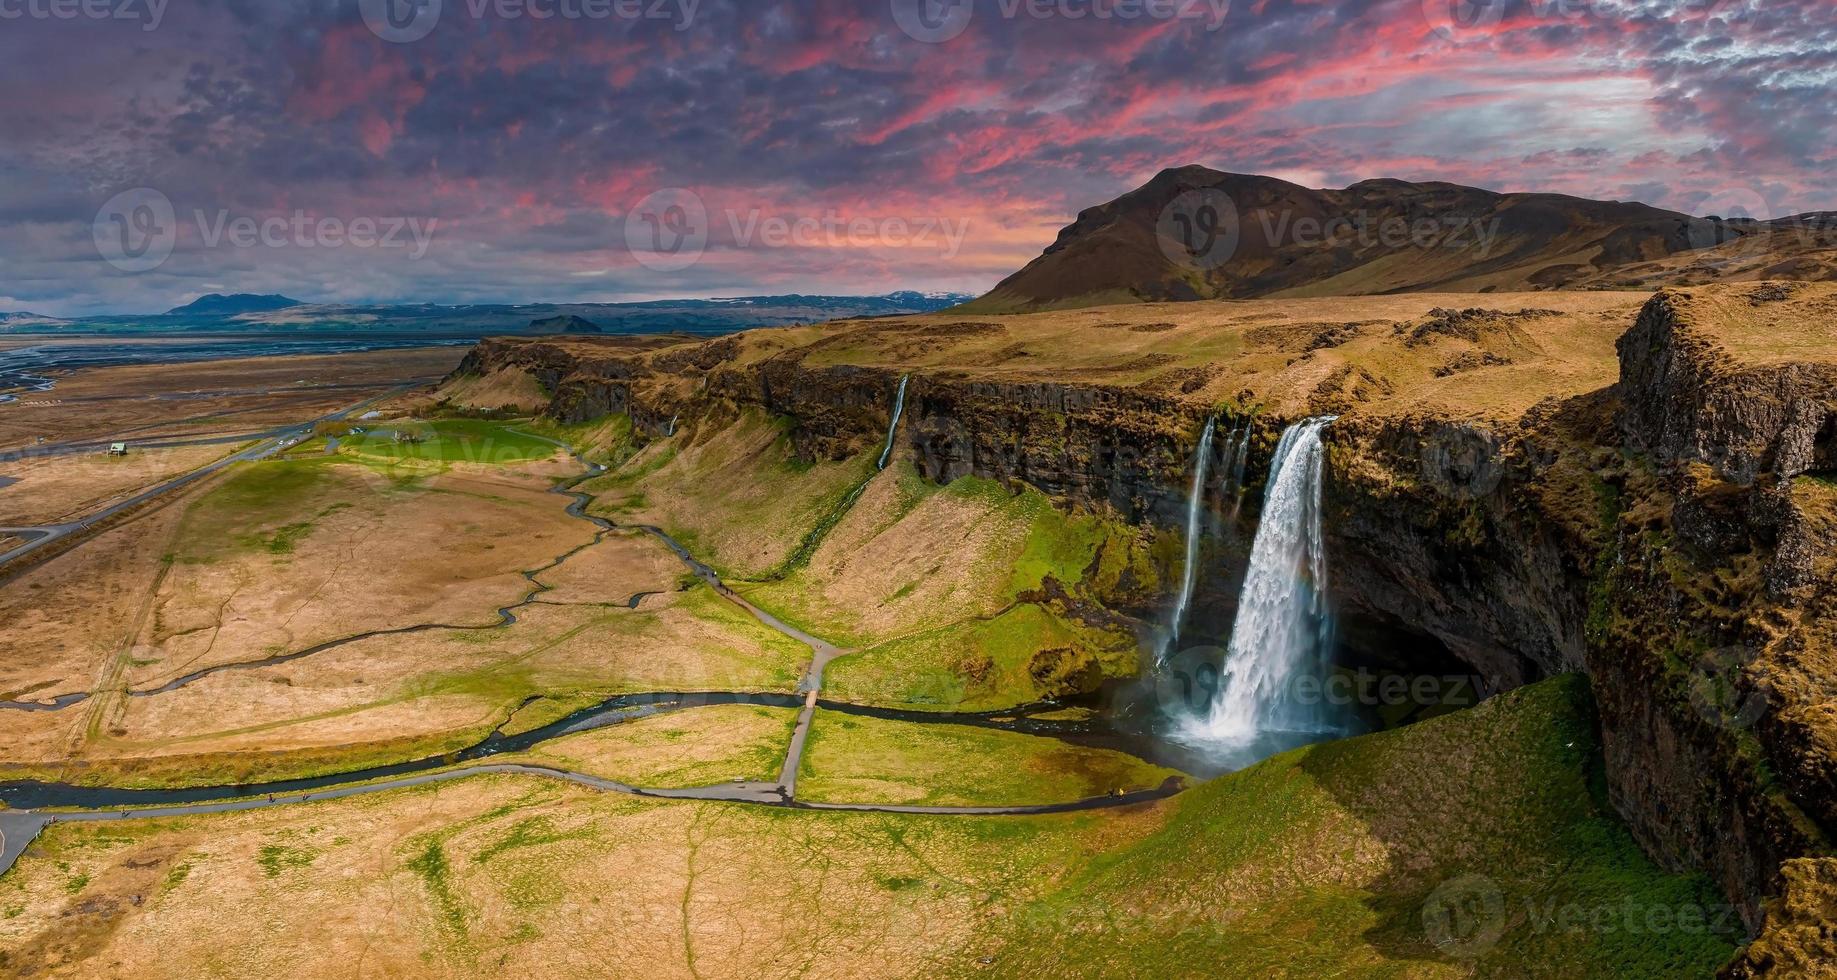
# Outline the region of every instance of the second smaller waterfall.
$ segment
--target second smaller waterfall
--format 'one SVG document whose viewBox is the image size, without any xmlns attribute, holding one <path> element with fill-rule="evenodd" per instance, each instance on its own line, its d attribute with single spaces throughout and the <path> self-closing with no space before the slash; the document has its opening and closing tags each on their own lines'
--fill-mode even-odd
<svg viewBox="0 0 1837 980">
<path fill-rule="evenodd" d="M 1208 418 L 1202 433 L 1195 460 L 1193 481 L 1188 506 L 1182 587 L 1173 610 L 1169 631 L 1164 638 L 1158 660 L 1164 662 L 1179 636 L 1196 584 L 1204 510 L 1205 488 L 1216 427 L 1216 417 Z"/>
<path fill-rule="evenodd" d="M 890 461 L 894 449 L 897 432 L 903 413 L 910 378 L 910 374 L 903 377 L 897 391 L 891 422 L 889 428 L 885 447 L 877 465 L 877 470 L 884 470 Z"/>
</svg>

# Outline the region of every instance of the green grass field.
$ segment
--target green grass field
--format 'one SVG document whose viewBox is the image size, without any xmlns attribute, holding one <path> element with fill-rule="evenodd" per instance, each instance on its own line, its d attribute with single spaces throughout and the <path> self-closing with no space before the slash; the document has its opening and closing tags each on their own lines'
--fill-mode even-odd
<svg viewBox="0 0 1837 980">
<path fill-rule="evenodd" d="M 1001 974 L 1066 976 L 1657 977 L 1712 976 L 1740 941 L 1740 921 L 1706 879 L 1668 875 L 1646 858 L 1604 801 L 1588 684 L 1571 675 L 1501 696 L 1478 708 L 1391 732 L 1301 749 L 1203 785 L 1177 799 L 1167 824 L 1141 842 L 1096 856 L 1052 896 L 989 921 L 982 950 Z"/>
<path fill-rule="evenodd" d="M 169 558 L 177 562 L 201 563 L 249 551 L 265 551 L 280 558 L 292 553 L 295 546 L 312 534 L 319 520 L 339 510 L 357 506 L 376 508 L 386 507 L 389 499 L 420 492 L 416 484 L 406 483 L 381 489 L 366 485 L 353 470 L 338 466 L 334 458 L 320 457 L 295 460 L 281 460 L 237 465 L 221 483 L 188 509 L 182 531 Z"/>
<path fill-rule="evenodd" d="M 958 623 L 878 645 L 835 661 L 826 672 L 825 695 L 840 700 L 921 710 L 975 712 L 1006 709 L 1083 691 L 1106 677 L 1127 675 L 1136 667 L 1136 650 L 1131 637 L 1085 627 L 1036 604 L 1022 604 L 991 619 Z"/>
<path fill-rule="evenodd" d="M 342 437 L 339 441 L 339 452 L 389 462 L 415 461 L 496 464 L 527 462 L 546 459 L 561 451 L 558 446 L 501 423 L 466 419 L 449 419 L 427 422 L 388 422 L 365 428 L 363 433 Z"/>
<path fill-rule="evenodd" d="M 752 781 L 776 781 L 799 713 L 795 709 L 729 704 L 693 708 L 623 723 L 543 744 L 522 757 L 536 764 L 558 766 L 646 788 L 686 788 L 721 784 L 737 778 Z"/>
<path fill-rule="evenodd" d="M 949 724 L 928 725 L 819 711 L 813 724 L 799 776 L 798 798 L 819 802 L 948 805 L 1022 805 L 1059 803 L 1157 787 L 1178 773 L 1111 750 L 1085 748 L 1045 737 Z"/>
</svg>

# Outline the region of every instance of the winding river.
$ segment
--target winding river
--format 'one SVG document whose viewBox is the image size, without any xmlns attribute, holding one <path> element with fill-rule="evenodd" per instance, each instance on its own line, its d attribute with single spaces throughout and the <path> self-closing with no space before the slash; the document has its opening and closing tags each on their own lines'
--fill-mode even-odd
<svg viewBox="0 0 1837 980">
<path fill-rule="evenodd" d="M 515 772 L 563 779 L 602 790 L 646 796 L 729 801 L 809 808 L 908 813 L 997 815 L 1058 812 L 1128 805 L 1175 795 L 1185 787 L 1179 779 L 1150 790 L 1045 805 L 944 807 L 862 804 L 818 804 L 795 800 L 795 778 L 812 718 L 816 708 L 911 723 L 977 726 L 1058 738 L 1074 744 L 1111 748 L 1192 771 L 1204 770 L 1203 759 L 1176 758 L 1180 749 L 1145 732 L 1131 732 L 1111 725 L 1099 701 L 1091 698 L 1074 717 L 1044 717 L 1066 712 L 1067 704 L 1049 703 L 999 712 L 952 714 L 874 707 L 820 699 L 824 667 L 844 651 L 755 607 L 725 584 L 716 572 L 659 527 L 622 527 L 586 511 L 594 498 L 577 487 L 606 471 L 558 441 L 536 436 L 576 456 L 586 471 L 553 487 L 553 491 L 573 498 L 565 513 L 596 525 L 594 540 L 569 550 L 541 567 L 523 572 L 533 587 L 519 602 L 498 610 L 499 622 L 482 627 L 428 624 L 369 632 L 263 660 L 221 665 L 188 673 L 154 689 L 128 692 L 135 698 L 170 692 L 222 671 L 253 669 L 291 662 L 368 638 L 444 629 L 503 629 L 517 623 L 517 613 L 553 589 L 538 579 L 621 529 L 647 532 L 665 544 L 694 575 L 767 626 L 811 648 L 812 664 L 795 694 L 732 692 L 663 692 L 620 695 L 539 728 L 507 735 L 501 727 L 481 742 L 456 752 L 336 774 L 258 784 L 141 790 L 35 781 L 0 782 L 0 796 L 13 810 L 0 812 L 0 838 L 10 825 L 15 838 L 0 846 L 0 873 L 7 869 L 23 847 L 16 835 L 29 831 L 33 836 L 48 822 L 233 811 L 378 792 L 486 772 Z M 488 762 L 495 756 L 528 751 L 547 742 L 639 718 L 713 704 L 747 704 L 802 709 L 779 782 L 724 785 L 682 790 L 645 789 L 579 773 L 533 765 Z M 0 702 L 0 710 L 51 711 L 83 702 L 90 694 L 77 692 L 46 703 Z M 21 812 L 48 809 L 72 811 L 29 815 Z M 645 595 L 641 593 L 628 602 L 634 608 Z"/>
</svg>

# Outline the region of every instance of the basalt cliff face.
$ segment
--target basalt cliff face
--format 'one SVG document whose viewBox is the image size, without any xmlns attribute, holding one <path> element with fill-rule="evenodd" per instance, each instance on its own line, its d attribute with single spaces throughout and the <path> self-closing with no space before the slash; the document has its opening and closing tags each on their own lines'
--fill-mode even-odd
<svg viewBox="0 0 1837 980">
<path fill-rule="evenodd" d="M 1610 797 L 1644 847 L 1666 865 L 1710 873 L 1756 930 L 1791 931 L 1771 947 L 1760 941 L 1737 969 L 1750 976 L 1787 968 L 1806 948 L 1803 909 L 1831 900 L 1828 829 L 1837 827 L 1837 474 L 1837 289 L 1785 286 L 1663 291 L 1620 330 L 1618 383 L 1547 397 L 1528 411 L 1488 417 L 1429 408 L 1383 410 L 1354 401 L 1330 431 L 1326 501 L 1334 596 L 1343 610 L 1464 660 L 1494 692 L 1558 673 L 1587 672 L 1597 693 Z M 1254 398 L 1218 401 L 1171 384 L 993 378 L 971 366 L 914 370 L 899 444 L 923 476 L 940 483 L 971 475 L 1039 489 L 1077 507 L 1107 510 L 1136 523 L 1174 529 L 1183 519 L 1196 435 L 1209 414 L 1252 432 L 1248 485 L 1263 482 L 1277 434 L 1296 418 Z M 811 355 L 820 345 L 735 338 L 650 352 L 605 354 L 583 340 L 524 340 L 481 343 L 461 373 L 526 370 L 555 394 L 547 412 L 567 422 L 623 411 L 641 434 L 661 436 L 671 420 L 721 419 L 743 404 L 786 419 L 799 454 L 836 460 L 878 450 L 903 371 Z M 1212 492 L 1227 478 L 1215 464 Z M 1242 518 L 1254 519 L 1255 489 Z"/>
<path fill-rule="evenodd" d="M 1831 434 L 1837 422 L 1837 366 L 1731 345 L 1727 314 L 1714 299 L 1665 292 L 1650 302 L 1620 342 L 1621 381 L 1611 389 L 1545 403 L 1512 426 L 1490 431 L 1438 418 L 1347 419 L 1334 430 L 1333 559 L 1342 602 L 1404 619 L 1503 684 L 1582 669 L 1595 683 L 1611 798 L 1648 851 L 1672 868 L 1708 871 L 1754 927 L 1760 926 L 1768 897 L 1781 894 L 1780 867 L 1789 858 L 1830 853 L 1827 828 L 1837 827 L 1832 681 L 1837 675 L 1831 627 L 1837 566 L 1837 487 L 1832 486 Z M 1800 893 L 1825 877 L 1807 873 Z"/>
</svg>

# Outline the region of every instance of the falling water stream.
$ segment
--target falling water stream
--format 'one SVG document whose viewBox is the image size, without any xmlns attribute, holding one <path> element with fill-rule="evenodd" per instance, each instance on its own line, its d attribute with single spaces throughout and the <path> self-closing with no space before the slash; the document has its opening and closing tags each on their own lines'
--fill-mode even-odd
<svg viewBox="0 0 1837 980">
<path fill-rule="evenodd" d="M 1182 586 L 1172 613 L 1170 626 L 1164 638 L 1157 662 L 1164 663 L 1168 654 L 1177 642 L 1195 589 L 1202 532 L 1201 524 L 1206 482 L 1216 428 L 1216 417 L 1208 418 L 1201 437 L 1195 459 L 1193 482 L 1189 498 L 1186 528 L 1185 553 Z"/>
<path fill-rule="evenodd" d="M 892 418 L 889 428 L 886 445 L 877 465 L 877 470 L 884 470 L 890 461 L 894 449 L 897 432 L 903 413 L 910 376 L 906 375 L 901 380 L 896 397 Z"/>
<path fill-rule="evenodd" d="M 1242 429 L 1241 434 L 1231 452 L 1228 462 L 1230 467 L 1229 486 L 1232 490 L 1232 508 L 1230 519 L 1234 524 L 1241 513 L 1246 491 L 1245 483 L 1249 457 L 1250 442 L 1254 429 L 1254 424 L 1247 423 Z"/>
<path fill-rule="evenodd" d="M 1297 698 L 1298 679 L 1324 676 L 1332 645 L 1331 620 L 1325 605 L 1327 571 L 1321 521 L 1321 502 L 1325 460 L 1322 433 L 1336 419 L 1322 416 L 1292 426 L 1283 434 L 1273 462 L 1264 507 L 1216 695 L 1208 716 L 1191 720 L 1188 734 L 1196 741 L 1238 746 L 1269 742 L 1296 743 L 1340 730 L 1318 699 Z"/>
</svg>

